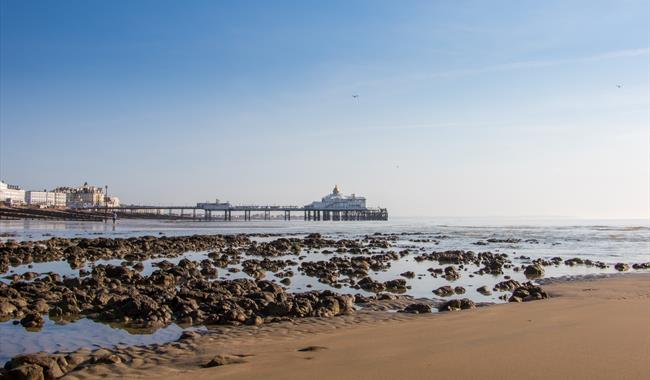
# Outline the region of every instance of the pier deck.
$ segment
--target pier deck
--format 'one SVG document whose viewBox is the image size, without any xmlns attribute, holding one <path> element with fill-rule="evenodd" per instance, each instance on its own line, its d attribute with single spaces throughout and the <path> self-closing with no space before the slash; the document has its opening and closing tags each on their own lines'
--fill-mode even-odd
<svg viewBox="0 0 650 380">
<path fill-rule="evenodd" d="M 124 205 L 126 206 L 110 207 L 96 206 L 86 207 L 78 210 L 84 210 L 98 212 L 103 212 L 107 215 L 115 212 L 121 217 L 162 217 L 171 218 L 215 221 L 213 220 L 233 221 L 233 211 L 236 219 L 248 221 L 253 219 L 262 220 L 270 220 L 275 219 L 292 220 L 292 212 L 294 213 L 293 218 L 298 214 L 298 218 L 307 221 L 354 221 L 387 220 L 389 215 L 386 208 L 346 209 L 323 209 L 295 206 L 233 206 L 216 208 L 212 207 L 188 206 L 160 206 Z"/>
</svg>

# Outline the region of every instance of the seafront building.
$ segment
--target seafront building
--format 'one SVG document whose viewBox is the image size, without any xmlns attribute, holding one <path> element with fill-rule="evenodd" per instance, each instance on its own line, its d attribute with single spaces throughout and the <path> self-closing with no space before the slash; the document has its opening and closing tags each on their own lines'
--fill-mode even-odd
<svg viewBox="0 0 650 380">
<path fill-rule="evenodd" d="M 115 207 L 119 206 L 119 198 L 114 196 L 105 196 L 104 191 L 101 187 L 92 186 L 87 183 L 79 187 L 58 187 L 51 191 L 43 190 L 42 191 L 32 190 L 26 191 L 15 185 L 10 185 L 0 180 L 0 203 L 9 206 L 19 206 L 23 205 L 43 207 L 55 207 L 62 208 L 67 207 L 74 208 L 100 206 L 103 207 Z"/>
<path fill-rule="evenodd" d="M 15 185 L 10 185 L 4 182 L 5 181 L 0 181 L 0 202 L 12 206 L 17 205 L 21 205 L 25 204 L 25 192 L 26 191 Z"/>
<path fill-rule="evenodd" d="M 97 206 L 106 207 L 104 206 L 115 207 L 119 206 L 119 198 L 112 196 L 106 196 L 103 188 L 90 185 L 86 182 L 81 186 L 75 188 L 71 187 L 58 187 L 53 191 L 67 194 L 66 195 L 66 206 L 70 208 L 95 207 Z"/>
<path fill-rule="evenodd" d="M 44 191 L 25 191 L 25 202 L 27 205 L 34 206 L 59 207 L 66 207 L 67 203 L 67 194 L 61 192 L 42 190 Z"/>
</svg>

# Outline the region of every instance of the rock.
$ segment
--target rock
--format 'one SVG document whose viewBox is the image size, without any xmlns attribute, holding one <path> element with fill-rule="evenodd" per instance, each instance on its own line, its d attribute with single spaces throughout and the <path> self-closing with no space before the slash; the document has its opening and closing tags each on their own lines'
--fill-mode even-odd
<svg viewBox="0 0 650 380">
<path fill-rule="evenodd" d="M 404 308 L 404 309 L 400 311 L 406 313 L 421 314 L 430 313 L 431 311 L 431 306 L 426 304 L 418 303 L 414 303 L 416 304 L 411 304 Z"/>
<path fill-rule="evenodd" d="M 32 310 L 36 312 L 37 313 L 43 314 L 48 313 L 49 309 L 49 305 L 47 303 L 44 299 L 37 299 L 31 306 Z"/>
<path fill-rule="evenodd" d="M 31 313 L 26 316 L 20 320 L 21 325 L 26 328 L 38 328 L 42 327 L 45 323 L 45 322 L 43 318 L 40 314 L 35 313 Z"/>
<path fill-rule="evenodd" d="M 450 286 L 443 286 L 433 290 L 433 293 L 441 297 L 448 297 L 455 294 L 454 289 Z"/>
<path fill-rule="evenodd" d="M 564 264 L 568 266 L 573 266 L 581 264 L 584 264 L 584 260 L 583 260 L 580 258 L 572 258 L 564 261 Z"/>
<path fill-rule="evenodd" d="M 478 292 L 486 296 L 492 295 L 492 292 L 486 287 L 488 286 L 482 286 L 476 289 L 477 291 Z"/>
<path fill-rule="evenodd" d="M 279 282 L 286 286 L 288 286 L 292 283 L 291 282 L 290 278 L 284 278 Z"/>
<path fill-rule="evenodd" d="M 508 243 L 512 244 L 521 242 L 521 239 L 511 238 L 490 238 L 486 240 L 488 241 L 486 242 L 493 243 Z"/>
<path fill-rule="evenodd" d="M 321 351 L 327 349 L 327 347 L 321 346 L 309 346 L 302 348 L 297 350 L 297 351 L 302 352 L 312 352 Z"/>
<path fill-rule="evenodd" d="M 365 277 L 360 280 L 359 279 L 358 285 L 363 289 L 367 291 L 375 293 L 379 293 L 384 291 L 386 290 L 386 286 L 384 284 L 377 281 L 373 280 L 369 277 Z"/>
<path fill-rule="evenodd" d="M 388 300 L 393 301 L 391 300 L 395 300 L 398 298 L 394 295 L 389 293 L 382 293 L 378 295 L 377 296 L 377 300 Z"/>
<path fill-rule="evenodd" d="M 442 305 L 438 307 L 438 311 L 455 311 L 468 309 L 472 309 L 476 307 L 474 302 L 466 298 L 461 299 L 456 299 L 448 301 Z"/>
<path fill-rule="evenodd" d="M 43 368 L 38 365 L 34 364 L 25 364 L 18 367 L 13 368 L 7 372 L 6 379 L 11 380 L 43 380 L 45 379 L 43 371 Z"/>
<path fill-rule="evenodd" d="M 415 273 L 411 271 L 407 271 L 400 274 L 400 275 L 406 278 L 407 278 L 411 279 L 415 277 Z"/>
<path fill-rule="evenodd" d="M 5 364 L 5 369 L 10 370 L 26 365 L 34 365 L 40 367 L 43 378 L 47 380 L 56 379 L 65 375 L 65 371 L 60 366 L 66 367 L 67 363 L 62 356 L 60 362 L 56 359 L 43 353 L 38 353 L 36 354 L 31 354 L 19 355 L 13 358 Z M 30 370 L 30 373 L 38 373 L 38 371 Z"/>
<path fill-rule="evenodd" d="M 464 287 L 460 286 L 457 286 L 454 288 L 454 292 L 459 295 L 462 294 L 463 294 L 467 291 L 466 290 Z"/>
<path fill-rule="evenodd" d="M 208 368 L 225 365 L 232 364 L 243 363 L 246 361 L 242 357 L 233 355 L 224 354 L 217 355 L 202 367 Z"/>
<path fill-rule="evenodd" d="M 391 280 L 384 282 L 384 284 L 387 290 L 393 292 L 402 292 L 406 291 L 406 280 L 402 279 L 394 279 L 396 280 Z"/>
<path fill-rule="evenodd" d="M 636 263 L 632 265 L 633 268 L 637 270 L 650 269 L 650 262 L 646 262 L 648 263 Z"/>
<path fill-rule="evenodd" d="M 544 270 L 540 265 L 536 264 L 532 265 L 528 265 L 525 269 L 524 274 L 528 277 L 540 277 L 544 275 Z"/>
<path fill-rule="evenodd" d="M 540 287 L 535 285 L 530 282 L 526 282 L 519 287 L 515 289 L 512 296 L 507 300 L 510 302 L 527 302 L 531 301 L 544 299 L 548 298 L 547 293 Z"/>
<path fill-rule="evenodd" d="M 263 324 L 264 323 L 264 319 L 259 316 L 254 316 L 246 321 L 245 324 L 253 326 L 258 326 Z"/>
<path fill-rule="evenodd" d="M 613 267 L 618 271 L 628 271 L 629 269 L 629 265 L 624 263 L 618 263 Z"/>
<path fill-rule="evenodd" d="M 495 285 L 493 289 L 495 291 L 515 291 L 513 290 L 521 286 L 521 284 L 515 280 L 509 279 L 510 280 L 500 282 Z"/>
<path fill-rule="evenodd" d="M 450 281 L 452 281 L 460 278 L 460 276 L 453 266 L 449 266 L 444 269 L 444 274 L 446 279 Z"/>
<path fill-rule="evenodd" d="M 0 317 L 3 316 L 10 316 L 14 314 L 17 310 L 16 306 L 9 302 L 5 301 L 1 301 L 0 304 Z"/>
</svg>

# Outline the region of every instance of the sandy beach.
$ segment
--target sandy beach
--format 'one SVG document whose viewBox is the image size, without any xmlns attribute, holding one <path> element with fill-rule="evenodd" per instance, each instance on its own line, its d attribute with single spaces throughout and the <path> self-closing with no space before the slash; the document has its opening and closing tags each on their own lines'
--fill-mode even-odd
<svg viewBox="0 0 650 380">
<path fill-rule="evenodd" d="M 534 302 L 488 306 L 466 311 L 421 315 L 410 315 L 399 313 L 369 312 L 328 319 L 311 318 L 292 325 L 284 323 L 235 329 L 226 328 L 221 331 L 186 340 L 190 343 L 174 343 L 151 349 L 128 349 L 131 362 L 108 365 L 96 365 L 68 374 L 67 379 L 120 378 L 191 379 L 398 379 L 402 378 L 447 379 L 507 379 L 511 378 L 546 379 L 648 379 L 650 375 L 650 274 L 630 274 L 603 278 L 551 283 L 545 287 L 551 295 L 551 299 Z M 222 355 L 222 360 L 240 362 L 209 368 L 203 367 L 217 355 Z"/>
</svg>

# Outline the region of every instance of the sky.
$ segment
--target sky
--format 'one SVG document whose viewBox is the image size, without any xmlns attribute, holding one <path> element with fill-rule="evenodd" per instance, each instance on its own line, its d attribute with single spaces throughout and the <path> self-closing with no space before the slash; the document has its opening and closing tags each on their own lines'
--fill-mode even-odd
<svg viewBox="0 0 650 380">
<path fill-rule="evenodd" d="M 216 198 L 236 204 L 303 205 L 324 196 L 338 183 L 343 192 L 366 196 L 369 205 L 387 207 L 391 216 L 525 216 L 599 218 L 650 218 L 650 2 L 644 1 L 284 1 L 38 1 L 0 0 L 0 179 L 30 190 L 88 183 L 105 186 L 126 204 L 187 205 Z"/>
</svg>

